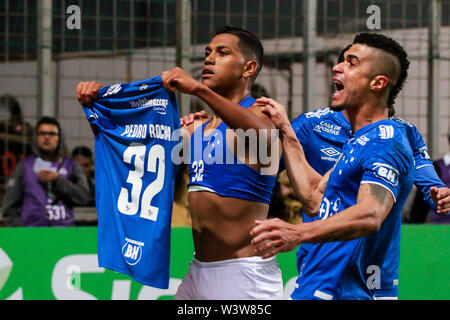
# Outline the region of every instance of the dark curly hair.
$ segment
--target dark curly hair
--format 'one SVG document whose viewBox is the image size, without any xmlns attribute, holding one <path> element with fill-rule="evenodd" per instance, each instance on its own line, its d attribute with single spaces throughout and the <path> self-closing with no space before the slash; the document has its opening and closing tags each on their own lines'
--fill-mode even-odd
<svg viewBox="0 0 450 320">
<path fill-rule="evenodd" d="M 410 63 L 407 57 L 407 54 L 401 45 L 393 39 L 388 37 L 381 34 L 373 33 L 361 33 L 355 36 L 353 43 L 345 47 L 341 52 L 338 59 L 338 64 L 344 60 L 344 53 L 354 44 L 362 44 L 385 51 L 395 56 L 399 60 L 400 66 L 400 74 L 394 86 L 390 90 L 387 103 L 389 108 L 393 108 L 396 97 L 403 87 L 408 74 L 407 70 L 408 70 Z"/>
</svg>

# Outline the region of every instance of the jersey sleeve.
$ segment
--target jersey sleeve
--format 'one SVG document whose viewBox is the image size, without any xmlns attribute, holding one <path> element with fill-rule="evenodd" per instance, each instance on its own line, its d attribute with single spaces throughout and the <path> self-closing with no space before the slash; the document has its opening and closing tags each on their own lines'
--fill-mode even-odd
<svg viewBox="0 0 450 320">
<path fill-rule="evenodd" d="M 414 182 L 423 197 L 423 199 L 433 210 L 437 209 L 433 201 L 430 196 L 430 191 L 431 187 L 435 187 L 440 188 L 445 186 L 439 177 L 435 170 L 431 159 L 428 153 L 427 145 L 425 143 L 419 131 L 413 124 L 409 123 L 406 127 L 407 137 L 413 152 L 416 172 Z"/>
<path fill-rule="evenodd" d="M 308 136 L 307 131 L 308 133 L 307 125 L 308 127 L 308 122 L 306 117 L 305 114 L 302 114 L 299 116 L 291 122 L 291 125 L 295 133 L 297 138 L 302 146 L 304 145 L 305 140 Z M 280 162 L 279 169 L 278 173 L 280 173 L 286 169 L 284 160 L 284 156 L 282 155 L 280 159 Z"/>
<path fill-rule="evenodd" d="M 378 140 L 370 144 L 363 154 L 362 160 L 360 164 L 362 167 L 362 175 L 361 184 L 365 183 L 376 184 L 388 190 L 392 195 L 395 202 L 405 179 L 406 179 L 410 169 L 413 169 L 413 161 L 409 147 L 401 144 L 401 143 L 392 139 L 388 140 Z"/>
<path fill-rule="evenodd" d="M 431 208 L 435 211 L 438 210 L 436 206 L 430 195 L 430 191 L 431 187 L 443 188 L 447 186 L 442 182 L 433 166 L 423 166 L 418 169 L 416 167 L 416 173 L 414 182 L 417 188 L 420 192 L 423 197 L 423 199 L 429 206 Z"/>
<path fill-rule="evenodd" d="M 413 124 L 409 123 L 405 126 L 408 140 L 412 150 L 415 162 L 415 168 L 418 169 L 424 166 L 434 166 L 428 152 L 427 146 L 424 141 L 423 138 L 417 128 Z"/>
<path fill-rule="evenodd" d="M 297 138 L 302 145 L 304 144 L 305 140 L 308 136 L 308 120 L 305 114 L 302 114 L 291 122 L 291 125 L 297 137 Z"/>
</svg>

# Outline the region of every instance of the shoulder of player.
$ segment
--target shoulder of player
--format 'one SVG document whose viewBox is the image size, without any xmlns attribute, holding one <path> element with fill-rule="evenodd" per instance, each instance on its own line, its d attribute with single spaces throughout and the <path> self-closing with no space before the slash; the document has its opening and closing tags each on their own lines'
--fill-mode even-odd
<svg viewBox="0 0 450 320">
<path fill-rule="evenodd" d="M 389 120 L 375 125 L 367 131 L 364 135 L 372 140 L 376 140 L 387 141 L 387 142 L 398 139 L 399 136 L 404 136 L 405 132 L 403 124 L 393 120 Z"/>
<path fill-rule="evenodd" d="M 181 128 L 182 130 L 186 130 L 189 134 L 190 135 L 194 134 L 193 133 L 199 126 L 198 122 L 202 123 L 199 125 L 202 125 L 210 119 L 198 119 L 188 125 L 186 125 Z"/>
<path fill-rule="evenodd" d="M 291 124 L 294 129 L 304 126 L 314 126 L 318 124 L 322 121 L 331 121 L 335 125 L 341 125 L 338 118 L 336 118 L 336 112 L 332 110 L 328 107 L 323 107 L 306 113 L 301 114 L 291 121 Z"/>
<path fill-rule="evenodd" d="M 355 139 L 361 144 L 365 143 L 368 149 L 373 149 L 374 152 L 380 152 L 380 150 L 388 152 L 404 152 L 408 154 L 412 153 L 410 144 L 405 131 L 403 125 L 395 121 L 386 121 L 375 126 L 369 131 L 358 139 Z"/>
<path fill-rule="evenodd" d="M 256 114 L 259 115 L 264 115 L 264 114 L 261 109 L 264 105 L 265 104 L 260 104 L 255 102 L 254 104 L 247 108 Z"/>
<path fill-rule="evenodd" d="M 415 128 L 414 124 L 408 120 L 400 117 L 393 116 L 389 118 L 389 119 L 396 122 L 408 127 Z"/>
<path fill-rule="evenodd" d="M 396 116 L 392 117 L 389 119 L 395 122 L 401 126 L 409 136 L 413 137 L 419 135 L 420 135 L 420 133 L 416 126 L 410 121 L 403 118 L 395 117 Z"/>
<path fill-rule="evenodd" d="M 255 103 L 256 104 L 251 105 L 248 109 L 261 119 L 265 120 L 266 121 L 270 124 L 270 126 L 274 128 L 273 124 L 269 117 L 261 110 L 261 108 L 263 105 Z"/>
</svg>

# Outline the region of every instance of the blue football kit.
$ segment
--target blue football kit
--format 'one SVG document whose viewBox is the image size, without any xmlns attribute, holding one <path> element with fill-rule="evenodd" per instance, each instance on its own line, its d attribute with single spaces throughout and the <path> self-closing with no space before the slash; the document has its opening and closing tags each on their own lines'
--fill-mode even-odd
<svg viewBox="0 0 450 320">
<path fill-rule="evenodd" d="M 334 165 L 341 154 L 343 145 L 352 135 L 349 122 L 341 112 L 335 112 L 328 108 L 322 108 L 301 115 L 291 123 L 299 141 L 302 145 L 308 163 L 319 173 L 323 175 Z M 402 125 L 414 154 L 416 172 L 415 183 L 429 205 L 435 206 L 429 195 L 430 186 L 445 187 L 437 175 L 427 152 L 427 148 L 417 128 L 408 121 L 398 118 L 391 118 Z M 374 287 L 375 296 L 382 297 L 396 297 L 398 293 L 398 270 L 400 246 L 399 248 L 399 238 L 392 242 L 381 271 L 381 283 Z M 313 244 L 303 243 L 297 251 L 297 266 L 300 275 L 304 266 L 305 257 Z M 311 218 L 303 212 L 303 222 L 308 222 L 317 219 L 317 217 Z M 285 168 L 283 160 L 280 164 L 281 170 Z"/>
<path fill-rule="evenodd" d="M 391 243 L 400 232 L 401 218 L 401 212 L 413 184 L 415 172 L 411 149 L 401 124 L 391 120 L 382 120 L 360 128 L 344 146 L 340 157 L 333 168 L 319 210 L 318 219 L 326 219 L 356 204 L 358 191 L 361 184 L 365 183 L 374 184 L 386 189 L 392 194 L 395 203 L 391 211 L 377 232 L 349 241 L 317 243 L 312 244 L 305 259 L 303 267 L 297 281 L 298 286 L 290 297 L 295 299 L 372 299 L 374 295 L 373 289 L 378 285 L 376 276 L 371 283 L 371 273 L 377 271 L 382 266 Z"/>
<path fill-rule="evenodd" d="M 95 160 L 96 202 L 98 217 L 98 254 L 99 266 L 126 274 L 143 284 L 164 289 L 168 288 L 169 280 L 170 236 L 174 183 L 178 167 L 171 159 L 172 148 L 180 141 L 174 138 L 173 131 L 180 128 L 180 117 L 175 95 L 164 88 L 160 77 L 156 77 L 127 84 L 118 84 L 101 88 L 97 99 L 92 107 L 83 107 L 95 135 Z"/>
</svg>

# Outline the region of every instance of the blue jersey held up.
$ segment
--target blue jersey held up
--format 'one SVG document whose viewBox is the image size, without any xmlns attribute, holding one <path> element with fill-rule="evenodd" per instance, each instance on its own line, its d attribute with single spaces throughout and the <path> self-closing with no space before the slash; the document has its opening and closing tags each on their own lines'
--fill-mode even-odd
<svg viewBox="0 0 450 320">
<path fill-rule="evenodd" d="M 164 88 L 160 76 L 127 84 L 118 84 L 105 87 L 100 90 L 98 99 L 91 108 L 84 107 L 87 118 L 93 128 L 95 135 L 95 158 L 96 202 L 98 217 L 98 252 L 99 266 L 130 275 L 134 279 L 146 285 L 167 289 L 169 282 L 170 234 L 174 186 L 177 167 L 171 159 L 172 148 L 179 142 L 172 138 L 172 132 L 180 127 L 180 118 L 175 95 Z"/>
</svg>

